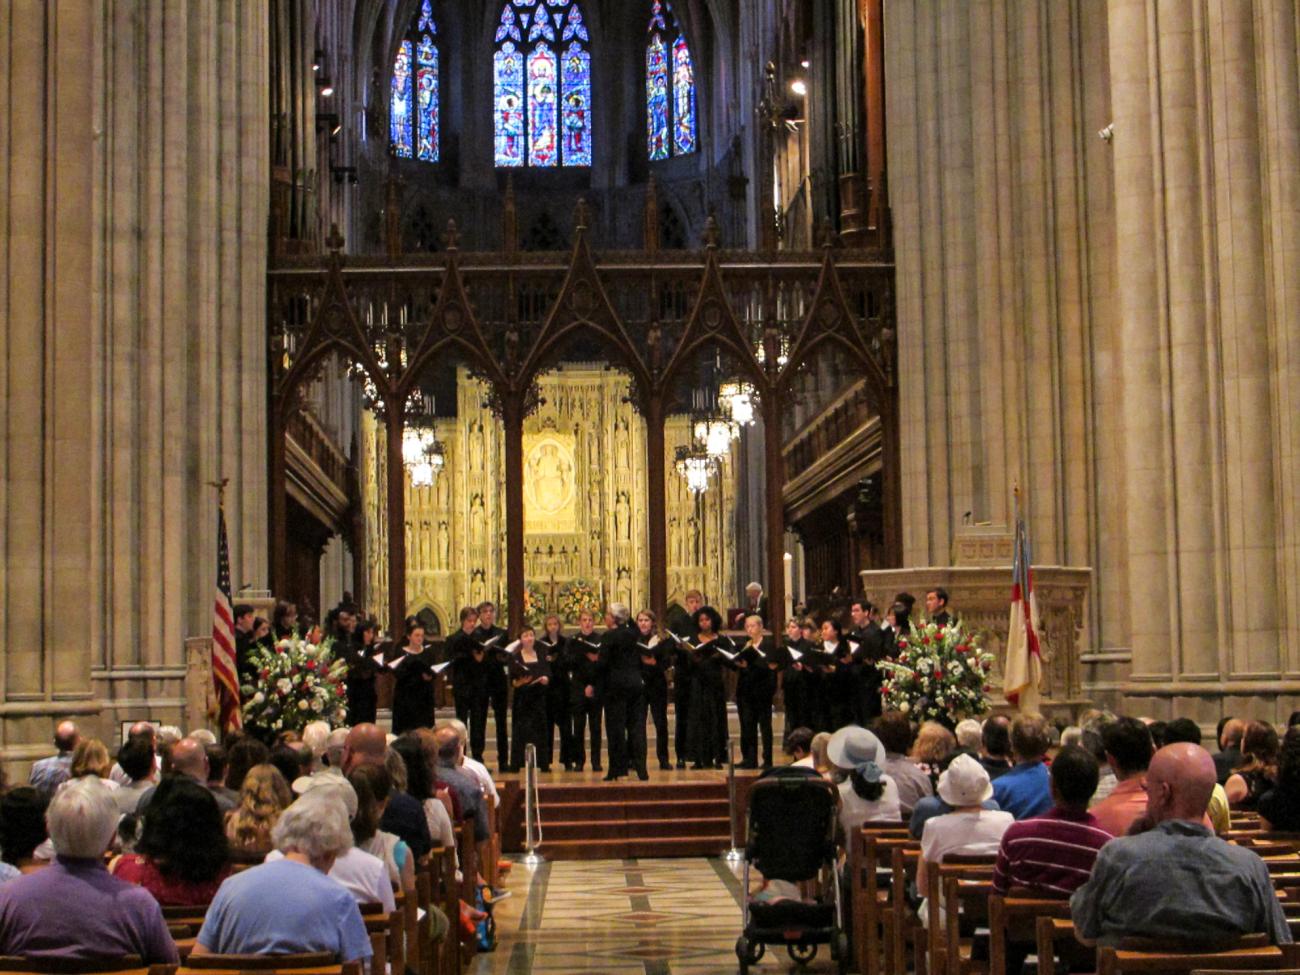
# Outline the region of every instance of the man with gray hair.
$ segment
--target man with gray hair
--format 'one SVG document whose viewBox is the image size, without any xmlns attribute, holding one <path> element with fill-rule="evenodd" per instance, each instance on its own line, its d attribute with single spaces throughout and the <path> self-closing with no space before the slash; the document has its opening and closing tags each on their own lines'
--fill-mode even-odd
<svg viewBox="0 0 1300 975">
<path fill-rule="evenodd" d="M 226 879 L 208 910 L 192 954 L 220 954 L 273 955 L 328 951 L 342 963 L 366 960 L 373 952 L 355 899 L 347 889 L 327 876 L 337 858 L 353 847 L 352 833 L 344 805 L 334 796 L 323 795 L 315 799 L 304 797 L 286 809 L 272 830 L 272 842 L 284 858 L 264 863 Z M 336 793 L 334 789 L 323 789 L 321 793 Z"/>
<path fill-rule="evenodd" d="M 634 768 L 641 780 L 649 779 L 646 767 L 646 704 L 640 654 L 634 630 L 629 626 L 630 610 L 624 603 L 609 603 L 606 615 L 606 631 L 601 638 L 601 654 L 606 664 L 606 695 L 604 708 L 609 757 L 609 769 L 603 780 L 612 781 L 625 776 Z"/>
<path fill-rule="evenodd" d="M 53 741 L 57 751 L 56 755 L 38 761 L 33 764 L 29 778 L 29 784 L 47 797 L 52 796 L 56 789 L 66 781 L 69 777 L 73 752 L 80 741 L 78 726 L 71 720 L 60 721 L 56 727 Z"/>
<path fill-rule="evenodd" d="M 15 879 L 0 888 L 0 954 L 31 959 L 56 959 L 82 961 L 120 961 L 124 956 L 138 955 L 144 965 L 178 963 L 178 953 L 156 900 L 147 890 L 110 875 L 102 859 L 115 834 L 120 812 L 112 792 L 94 776 L 72 780 L 57 791 L 46 813 L 46 823 L 57 857 L 49 867 Z"/>
<path fill-rule="evenodd" d="M 469 738 L 467 726 L 460 719 L 452 718 L 438 723 L 435 727 L 436 731 L 446 726 L 456 732 L 460 743 L 461 754 L 460 767 L 474 775 L 486 795 L 491 795 L 493 807 L 500 807 L 500 798 L 493 778 L 484 764 L 469 756 Z"/>
</svg>

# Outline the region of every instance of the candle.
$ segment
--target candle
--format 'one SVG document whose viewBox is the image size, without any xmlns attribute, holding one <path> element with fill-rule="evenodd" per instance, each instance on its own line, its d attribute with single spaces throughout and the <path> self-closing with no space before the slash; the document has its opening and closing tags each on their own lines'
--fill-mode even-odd
<svg viewBox="0 0 1300 975">
<path fill-rule="evenodd" d="M 785 601 L 785 615 L 787 619 L 793 614 L 793 557 L 791 553 L 787 552 L 783 555 L 784 571 Z"/>
</svg>

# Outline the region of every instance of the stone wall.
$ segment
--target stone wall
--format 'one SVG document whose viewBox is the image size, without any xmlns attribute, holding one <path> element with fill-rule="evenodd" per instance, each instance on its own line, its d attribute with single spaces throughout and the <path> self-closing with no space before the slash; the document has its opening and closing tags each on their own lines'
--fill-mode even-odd
<svg viewBox="0 0 1300 975">
<path fill-rule="evenodd" d="M 0 605 L 0 730 L 4 758 L 13 764 L 46 752 L 55 717 L 76 714 L 97 734 L 115 733 L 119 719 L 141 716 L 178 721 L 184 708 L 185 638 L 210 630 L 215 566 L 216 495 L 205 483 L 226 476 L 233 583 L 264 585 L 266 496 L 264 290 L 267 199 L 266 1 L 73 4 L 15 0 L 0 21 L 0 314 Z"/>
<path fill-rule="evenodd" d="M 908 565 L 945 564 L 953 531 L 963 518 L 1009 524 L 1013 484 L 1023 487 L 1037 563 L 1093 566 L 1094 582 L 1085 646 L 1085 691 L 1159 717 L 1183 713 L 1209 723 L 1223 710 L 1278 717 L 1300 699 L 1300 611 L 1297 607 L 1298 415 L 1297 201 L 1300 197 L 1300 87 L 1297 83 L 1297 10 L 1293 1 L 1160 3 L 1155 0 L 977 0 L 969 3 L 890 0 L 886 4 L 889 166 L 898 262 L 900 359 L 905 459 L 905 554 Z M 1113 121 L 1110 142 L 1097 137 Z"/>
</svg>

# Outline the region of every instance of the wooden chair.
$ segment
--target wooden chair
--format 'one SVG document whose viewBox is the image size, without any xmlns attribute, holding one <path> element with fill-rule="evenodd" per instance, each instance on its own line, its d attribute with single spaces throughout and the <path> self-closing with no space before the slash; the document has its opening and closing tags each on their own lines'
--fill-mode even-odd
<svg viewBox="0 0 1300 975">
<path fill-rule="evenodd" d="M 191 956 L 186 967 L 196 970 L 228 969 L 238 971 L 325 969 L 338 965 L 335 954 L 329 952 L 305 952 L 299 953 L 276 955 L 210 954 Z"/>
<path fill-rule="evenodd" d="M 1193 970 L 1204 969 L 1218 972 L 1249 970 L 1273 970 L 1296 966 L 1296 956 L 1290 945 L 1281 947 L 1258 943 L 1267 939 L 1262 936 L 1248 936 L 1239 940 L 1239 946 L 1217 951 L 1191 951 L 1179 950 L 1174 946 L 1167 950 L 1151 949 L 1100 947 L 1097 953 L 1098 966 L 1097 975 L 1120 975 L 1124 973 L 1161 973 L 1165 975 L 1188 975 Z"/>
<path fill-rule="evenodd" d="M 990 879 L 995 861 L 996 855 L 974 855 L 948 854 L 943 862 L 932 868 L 927 868 L 927 889 L 925 893 L 927 901 L 927 968 L 934 975 L 947 972 L 948 958 L 942 907 L 942 886 L 944 878 L 953 877 L 961 879 L 983 880 Z"/>
<path fill-rule="evenodd" d="M 893 850 L 899 848 L 919 848 L 919 844 L 905 836 L 882 835 L 868 826 L 857 832 L 852 838 L 849 851 L 850 889 L 850 909 L 853 939 L 858 971 L 868 975 L 881 975 L 883 918 L 890 902 L 890 889 L 887 880 Z"/>
<path fill-rule="evenodd" d="M 988 921 L 988 902 L 992 892 L 992 877 L 966 879 L 959 876 L 948 875 L 943 877 L 942 890 L 945 907 L 945 946 L 948 975 L 988 975 L 990 968 L 988 958 L 978 959 L 975 950 L 978 939 L 974 932 L 978 925 Z M 963 937 L 961 930 L 963 920 L 972 928 L 972 938 Z"/>
<path fill-rule="evenodd" d="M 888 975 L 906 975 L 909 946 L 915 959 L 915 975 L 926 975 L 924 946 L 925 930 L 910 905 L 907 894 L 908 885 L 915 883 L 920 856 L 919 848 L 895 848 L 891 855 L 890 905 L 884 917 L 885 932 L 886 968 Z"/>
<path fill-rule="evenodd" d="M 154 968 L 149 969 L 149 975 L 231 975 L 245 975 L 250 972 L 254 972 L 258 975 L 339 975 L 363 975 L 363 965 L 359 962 L 336 963 L 320 966 L 286 968 L 273 965 L 252 967 L 244 963 L 237 963 L 233 967 L 219 968 L 197 968 L 189 964 L 161 973 Z M 287 956 L 268 956 L 265 961 L 272 963 Z M 229 959 L 247 959 L 255 956 L 225 956 Z"/>
<path fill-rule="evenodd" d="M 1011 890 L 1005 895 L 991 895 L 988 903 L 989 925 L 989 975 L 1019 975 L 1019 971 L 1008 972 L 1008 945 L 1028 943 L 1031 947 L 1035 942 L 1037 921 L 1039 917 L 1055 918 L 1070 918 L 1069 901 L 1063 898 L 1048 898 L 1023 890 Z"/>
<path fill-rule="evenodd" d="M 1094 950 L 1081 944 L 1077 939 L 1072 921 L 1068 917 L 1060 918 L 1045 916 L 1038 919 L 1036 925 L 1036 950 L 1038 975 L 1056 975 L 1056 958 L 1058 947 L 1069 956 L 1087 958 L 1084 968 L 1089 971 L 1095 971 Z"/>
<path fill-rule="evenodd" d="M 0 956 L 0 972 L 27 972 L 45 975 L 90 975 L 94 973 L 130 973 L 134 975 L 144 975 L 148 970 L 139 955 L 130 955 L 115 959 L 83 960 L 56 958 L 28 958 L 13 956 Z"/>
</svg>

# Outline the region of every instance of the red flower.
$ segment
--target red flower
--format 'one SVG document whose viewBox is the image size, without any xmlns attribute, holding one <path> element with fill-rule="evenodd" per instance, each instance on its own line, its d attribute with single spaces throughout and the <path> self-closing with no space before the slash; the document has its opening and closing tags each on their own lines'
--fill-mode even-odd
<svg viewBox="0 0 1300 975">
<path fill-rule="evenodd" d="M 305 663 L 306 669 L 314 671 L 316 668 L 316 661 L 310 660 Z"/>
<path fill-rule="evenodd" d="M 960 653 L 967 653 L 969 649 L 967 645 L 963 644 L 958 644 L 955 649 Z"/>
<path fill-rule="evenodd" d="M 934 673 L 934 680 L 943 680 L 943 672 L 940 670 L 936 670 Z"/>
<path fill-rule="evenodd" d="M 930 637 L 923 637 L 921 641 L 923 645 L 927 645 L 931 642 L 929 638 Z"/>
<path fill-rule="evenodd" d="M 270 674 L 270 669 L 263 668 L 260 673 L 261 679 L 265 680 L 269 678 Z"/>
</svg>

